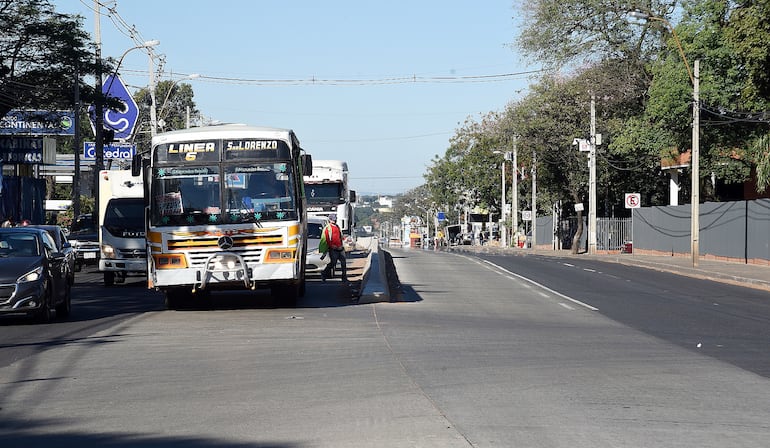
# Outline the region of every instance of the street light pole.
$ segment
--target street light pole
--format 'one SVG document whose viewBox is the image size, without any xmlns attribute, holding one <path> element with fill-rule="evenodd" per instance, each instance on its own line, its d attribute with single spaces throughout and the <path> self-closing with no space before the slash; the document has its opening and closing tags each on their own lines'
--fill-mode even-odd
<svg viewBox="0 0 770 448">
<path fill-rule="evenodd" d="M 645 20 L 656 20 L 664 23 L 671 33 L 687 71 L 690 80 L 693 87 L 693 112 L 692 135 L 691 162 L 691 255 L 693 267 L 697 267 L 699 259 L 699 193 L 700 189 L 699 182 L 699 130 L 700 126 L 699 99 L 699 60 L 694 61 L 694 74 L 691 70 L 682 46 L 675 29 L 667 19 L 638 11 L 630 11 L 629 16 L 633 18 Z"/>
</svg>

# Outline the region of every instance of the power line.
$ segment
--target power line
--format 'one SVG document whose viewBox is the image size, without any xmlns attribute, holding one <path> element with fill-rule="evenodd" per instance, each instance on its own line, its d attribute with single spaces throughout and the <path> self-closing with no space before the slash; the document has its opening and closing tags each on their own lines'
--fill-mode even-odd
<svg viewBox="0 0 770 448">
<path fill-rule="evenodd" d="M 307 78 L 287 79 L 267 79 L 212 76 L 201 74 L 195 81 L 207 81 L 215 83 L 243 85 L 278 86 L 309 86 L 316 85 L 339 86 L 361 86 L 407 84 L 431 84 L 454 83 L 482 83 L 510 81 L 546 71 L 545 69 L 511 73 L 462 76 L 414 76 L 361 79 L 350 78 L 346 79 L 339 79 L 317 78 L 313 76 Z M 142 70 L 131 70 L 127 69 L 123 72 L 145 76 L 146 72 Z"/>
</svg>

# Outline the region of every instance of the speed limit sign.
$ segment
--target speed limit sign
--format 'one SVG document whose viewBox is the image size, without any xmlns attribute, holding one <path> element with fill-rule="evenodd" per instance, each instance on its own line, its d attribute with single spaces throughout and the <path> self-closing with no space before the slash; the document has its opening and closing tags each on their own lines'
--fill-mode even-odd
<svg viewBox="0 0 770 448">
<path fill-rule="evenodd" d="M 625 193 L 625 208 L 641 208 L 641 199 L 639 193 Z"/>
</svg>

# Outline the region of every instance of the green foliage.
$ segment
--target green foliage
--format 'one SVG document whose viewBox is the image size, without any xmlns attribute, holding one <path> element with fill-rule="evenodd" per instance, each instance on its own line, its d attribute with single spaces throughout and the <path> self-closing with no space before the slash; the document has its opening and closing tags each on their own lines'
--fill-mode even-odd
<svg viewBox="0 0 770 448">
<path fill-rule="evenodd" d="M 94 73 L 93 55 L 89 48 L 89 37 L 82 27 L 82 17 L 58 14 L 49 0 L 0 0 L 0 87 L 0 116 L 4 116 L 10 109 L 72 109 L 74 104 L 73 97 L 73 86 L 77 79 L 76 73 Z M 94 91 L 87 86 L 81 85 L 83 98 L 88 98 Z"/>
<path fill-rule="evenodd" d="M 156 84 L 155 95 L 156 111 L 158 123 L 158 133 L 186 128 L 187 116 L 187 108 L 190 107 L 190 116 L 195 116 L 199 113 L 193 100 L 194 94 L 191 84 L 177 81 L 164 80 Z M 151 142 L 150 110 L 152 102 L 149 90 L 145 88 L 140 90 L 134 94 L 134 98 L 139 106 L 139 118 L 134 140 L 139 151 L 149 150 Z"/>
</svg>

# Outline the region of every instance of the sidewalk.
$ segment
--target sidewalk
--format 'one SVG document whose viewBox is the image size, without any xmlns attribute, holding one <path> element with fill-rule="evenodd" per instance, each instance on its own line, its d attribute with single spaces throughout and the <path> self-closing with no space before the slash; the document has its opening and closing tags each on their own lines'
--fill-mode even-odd
<svg viewBox="0 0 770 448">
<path fill-rule="evenodd" d="M 770 266 L 705 259 L 699 259 L 697 267 L 693 266 L 692 257 L 630 254 L 613 254 L 603 255 L 573 254 L 569 251 L 561 250 L 507 248 L 496 246 L 451 246 L 448 251 L 514 255 L 519 256 L 535 255 L 560 257 L 590 259 L 636 266 L 692 277 L 700 278 L 748 287 L 770 291 Z"/>
</svg>

